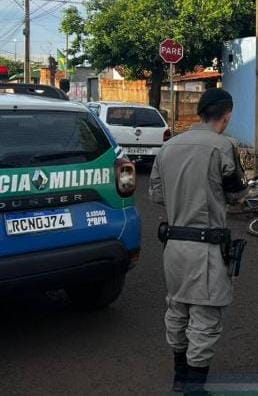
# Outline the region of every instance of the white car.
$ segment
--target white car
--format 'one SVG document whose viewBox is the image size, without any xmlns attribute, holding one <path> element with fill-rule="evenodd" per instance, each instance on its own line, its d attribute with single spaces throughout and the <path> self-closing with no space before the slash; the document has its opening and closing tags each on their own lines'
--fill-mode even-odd
<svg viewBox="0 0 258 396">
<path fill-rule="evenodd" d="M 158 110 L 153 107 L 135 104 L 131 104 L 122 102 L 87 102 L 87 107 L 96 114 L 105 125 L 108 128 L 119 145 L 123 147 L 123 150 L 130 158 L 135 159 L 151 160 L 156 156 L 165 141 L 167 141 L 171 136 L 170 130 L 165 120 L 159 112 Z"/>
</svg>

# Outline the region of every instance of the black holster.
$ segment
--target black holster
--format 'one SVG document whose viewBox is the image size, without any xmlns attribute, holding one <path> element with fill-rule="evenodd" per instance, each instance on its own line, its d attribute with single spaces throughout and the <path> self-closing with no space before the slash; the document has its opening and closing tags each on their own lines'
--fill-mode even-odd
<svg viewBox="0 0 258 396">
<path fill-rule="evenodd" d="M 245 247 L 247 243 L 244 239 L 238 239 L 231 241 L 229 246 L 228 253 L 228 259 L 226 263 L 228 270 L 228 275 L 231 277 L 235 277 L 239 276 L 242 258 L 243 253 Z"/>
<path fill-rule="evenodd" d="M 158 237 L 159 241 L 165 245 L 166 245 L 168 238 L 168 232 L 169 226 L 168 222 L 161 222 L 159 226 L 158 233 Z"/>
</svg>

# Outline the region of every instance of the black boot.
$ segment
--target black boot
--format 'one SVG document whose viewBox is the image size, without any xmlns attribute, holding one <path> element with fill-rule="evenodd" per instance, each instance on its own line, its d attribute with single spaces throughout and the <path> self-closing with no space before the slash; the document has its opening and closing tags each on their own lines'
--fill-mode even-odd
<svg viewBox="0 0 258 396">
<path fill-rule="evenodd" d="M 205 383 L 206 383 L 209 370 L 209 367 L 196 367 L 188 366 L 188 372 L 187 381 L 185 385 L 184 391 L 184 395 L 187 396 L 200 396 L 209 395 L 209 393 L 204 390 Z"/>
<path fill-rule="evenodd" d="M 188 368 L 186 355 L 186 351 L 182 352 L 174 352 L 174 361 L 175 373 L 173 385 L 173 391 L 176 392 L 183 392 L 184 388 L 187 378 Z"/>
</svg>

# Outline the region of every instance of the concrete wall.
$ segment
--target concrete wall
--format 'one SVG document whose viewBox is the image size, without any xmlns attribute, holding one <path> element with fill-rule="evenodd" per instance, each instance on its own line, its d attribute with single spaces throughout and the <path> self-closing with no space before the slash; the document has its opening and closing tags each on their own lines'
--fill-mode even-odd
<svg viewBox="0 0 258 396">
<path fill-rule="evenodd" d="M 119 80 L 112 80 L 100 79 L 100 100 L 105 101 L 116 101 L 132 103 L 149 104 L 149 91 L 147 86 L 146 81 L 142 80 L 135 81 Z"/>
<path fill-rule="evenodd" d="M 102 79 L 119 80 L 124 80 L 124 77 L 121 76 L 118 71 L 114 68 L 108 68 L 101 72 L 100 77 Z"/>
<path fill-rule="evenodd" d="M 174 108 L 175 130 L 177 132 L 181 132 L 187 130 L 195 122 L 199 122 L 199 118 L 197 115 L 197 105 L 201 95 L 201 93 L 197 92 L 186 92 L 176 91 L 174 94 Z M 164 87 L 162 90 L 161 99 L 161 104 L 160 108 L 167 111 L 168 115 L 168 122 L 170 126 L 172 123 L 172 111 L 170 97 L 170 92 L 168 88 Z"/>
<path fill-rule="evenodd" d="M 93 78 L 98 78 L 98 75 L 97 75 L 95 70 L 90 67 L 78 67 L 75 69 L 75 73 L 71 76 L 71 82 L 78 83 L 86 83 L 88 79 Z"/>
<path fill-rule="evenodd" d="M 205 85 L 206 85 L 205 81 L 201 81 L 197 80 L 195 81 L 191 81 L 175 82 L 174 85 L 174 90 L 177 91 L 198 92 L 204 92 L 206 88 Z"/>
<path fill-rule="evenodd" d="M 87 84 L 83 82 L 71 82 L 70 85 L 69 97 L 72 101 L 73 100 L 81 102 L 87 102 L 87 95 L 88 91 L 87 88 Z"/>
<path fill-rule="evenodd" d="M 51 85 L 51 74 L 49 69 L 47 68 L 42 68 L 40 71 L 40 84 L 49 85 Z M 55 76 L 55 86 L 59 88 L 59 83 L 61 79 L 65 78 L 65 72 L 63 71 L 57 71 L 56 75 Z"/>
</svg>

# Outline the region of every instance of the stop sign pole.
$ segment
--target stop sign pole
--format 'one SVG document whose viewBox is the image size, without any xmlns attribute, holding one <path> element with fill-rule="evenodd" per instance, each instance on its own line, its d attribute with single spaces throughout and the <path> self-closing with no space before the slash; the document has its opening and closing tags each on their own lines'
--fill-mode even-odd
<svg viewBox="0 0 258 396">
<path fill-rule="evenodd" d="M 172 129 L 172 134 L 174 134 L 175 126 L 175 122 L 174 105 L 174 91 L 173 76 L 175 68 L 175 67 L 173 63 L 170 63 L 170 95 L 171 109 Z"/>
<path fill-rule="evenodd" d="M 173 83 L 174 65 L 175 64 L 182 60 L 184 55 L 184 50 L 183 46 L 179 43 L 172 39 L 166 38 L 168 39 L 166 39 L 160 43 L 160 47 L 159 52 L 160 56 L 165 62 L 170 64 L 170 95 L 171 109 L 172 133 L 174 133 L 174 87 Z"/>
</svg>

